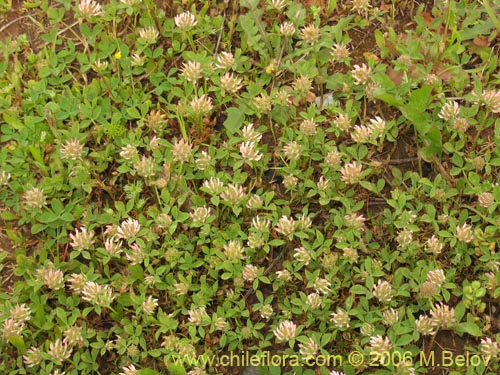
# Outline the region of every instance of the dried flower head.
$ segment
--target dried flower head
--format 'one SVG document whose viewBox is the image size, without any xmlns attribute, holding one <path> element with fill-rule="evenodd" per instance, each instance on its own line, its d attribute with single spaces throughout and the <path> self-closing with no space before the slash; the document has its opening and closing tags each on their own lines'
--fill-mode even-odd
<svg viewBox="0 0 500 375">
<path fill-rule="evenodd" d="M 468 243 L 472 242 L 474 238 L 474 235 L 472 225 L 465 223 L 461 226 L 456 226 L 456 233 L 455 235 L 456 239 L 463 242 Z"/>
<path fill-rule="evenodd" d="M 300 158 L 303 148 L 302 146 L 295 141 L 291 141 L 286 145 L 284 146 L 283 151 L 285 155 L 288 159 L 292 161 L 297 160 Z"/>
<path fill-rule="evenodd" d="M 382 336 L 378 335 L 376 336 L 372 337 L 371 336 L 369 344 L 370 342 L 371 351 L 377 353 L 378 353 L 383 356 L 385 355 L 389 355 L 390 352 L 392 348 L 392 345 L 388 337 L 383 338 Z"/>
<path fill-rule="evenodd" d="M 437 255 L 437 254 L 441 253 L 442 250 L 444 246 L 442 242 L 440 241 L 436 235 L 432 235 L 427 241 L 426 246 L 427 250 L 432 253 Z"/>
<path fill-rule="evenodd" d="M 334 123 L 338 129 L 342 131 L 346 131 L 350 129 L 351 127 L 351 118 L 346 114 L 338 114 L 334 121 Z"/>
<path fill-rule="evenodd" d="M 266 94 L 263 93 L 258 96 L 253 98 L 253 102 L 257 111 L 260 113 L 267 113 L 271 111 L 272 105 L 271 98 Z"/>
<path fill-rule="evenodd" d="M 196 18 L 193 14 L 188 11 L 182 13 L 175 16 L 174 18 L 174 22 L 177 27 L 182 30 L 185 31 L 195 26 L 196 26 L 197 22 Z"/>
<path fill-rule="evenodd" d="M 331 314 L 331 320 L 337 328 L 341 329 L 345 329 L 349 328 L 350 324 L 350 319 L 351 321 L 349 314 L 345 311 L 339 308 L 338 308 L 336 312 Z"/>
<path fill-rule="evenodd" d="M 312 257 L 311 251 L 303 247 L 299 247 L 294 249 L 294 258 L 298 260 L 300 262 L 306 264 L 304 265 L 308 265 Z"/>
<path fill-rule="evenodd" d="M 216 56 L 215 59 L 215 67 L 219 69 L 225 70 L 229 70 L 233 68 L 235 61 L 233 54 L 229 52 L 222 52 Z"/>
<path fill-rule="evenodd" d="M 445 121 L 450 121 L 456 119 L 460 114 L 460 108 L 459 104 L 455 101 L 447 101 L 442 107 L 438 115 L 438 117 L 444 120 Z"/>
<path fill-rule="evenodd" d="M 195 325 L 198 326 L 210 319 L 209 315 L 207 314 L 206 309 L 205 307 L 199 307 L 188 311 L 189 316 L 188 320 Z"/>
<path fill-rule="evenodd" d="M 343 62 L 347 61 L 350 55 L 350 53 L 348 47 L 344 44 L 334 44 L 330 53 L 332 58 L 332 60 L 331 60 L 333 63 L 338 62 Z"/>
<path fill-rule="evenodd" d="M 141 226 L 137 220 L 130 218 L 121 223 L 117 230 L 117 234 L 118 238 L 122 238 L 126 240 L 130 239 L 136 236 L 139 232 L 141 228 Z"/>
<path fill-rule="evenodd" d="M 258 276 L 258 269 L 256 266 L 252 265 L 247 265 L 243 268 L 242 279 L 248 282 L 253 282 Z"/>
<path fill-rule="evenodd" d="M 134 159 L 138 154 L 137 148 L 134 146 L 130 144 L 126 144 L 128 145 L 122 147 L 120 152 L 120 156 L 126 160 L 129 161 Z"/>
<path fill-rule="evenodd" d="M 220 79 L 220 84 L 222 89 L 229 93 L 235 93 L 239 91 L 241 89 L 242 85 L 242 79 L 232 73 L 225 73 Z"/>
<path fill-rule="evenodd" d="M 121 375 L 136 375 L 138 374 L 138 370 L 136 368 L 133 364 L 130 364 L 130 365 L 122 367 L 122 372 L 118 374 Z"/>
<path fill-rule="evenodd" d="M 189 82 L 196 83 L 197 81 L 203 77 L 201 67 L 201 63 L 196 61 L 188 61 L 183 64 L 183 65 L 181 69 L 182 73 L 180 74 Z"/>
<path fill-rule="evenodd" d="M 272 316 L 274 311 L 273 310 L 272 306 L 268 304 L 264 304 L 260 309 L 260 315 L 262 318 L 267 320 L 268 319 Z"/>
<path fill-rule="evenodd" d="M 82 158 L 83 154 L 83 152 L 84 144 L 81 144 L 79 140 L 75 138 L 75 139 L 71 140 L 67 140 L 61 147 L 60 151 L 62 156 L 62 159 L 77 160 Z"/>
<path fill-rule="evenodd" d="M 134 169 L 136 173 L 144 178 L 149 178 L 154 176 L 155 172 L 154 173 L 155 166 L 154 159 L 150 157 L 143 156 L 133 164 Z"/>
<path fill-rule="evenodd" d="M 92 281 L 88 281 L 83 288 L 81 293 L 83 301 L 89 302 L 93 304 L 98 306 L 105 307 L 110 306 L 112 301 L 114 298 L 113 293 L 113 289 L 108 285 L 101 285 L 96 283 Z"/>
<path fill-rule="evenodd" d="M 75 273 L 71 274 L 68 280 L 70 286 L 69 286 L 71 290 L 77 293 L 81 293 L 84 287 L 87 282 L 88 281 L 86 276 L 82 274 L 78 274 Z"/>
<path fill-rule="evenodd" d="M 256 210 L 263 207 L 264 202 L 262 198 L 257 194 L 252 194 L 254 195 L 251 195 L 247 202 L 246 206 L 249 210 L 250 209 Z"/>
<path fill-rule="evenodd" d="M 489 360 L 498 358 L 500 355 L 500 350 L 497 342 L 488 337 L 489 338 L 483 339 L 482 338 L 480 343 L 479 348 L 484 357 L 488 358 Z"/>
<path fill-rule="evenodd" d="M 300 35 L 303 40 L 307 43 L 311 45 L 313 45 L 319 40 L 321 35 L 320 30 L 316 25 L 311 24 L 307 26 L 306 26 L 301 29 Z"/>
<path fill-rule="evenodd" d="M 495 199 L 492 193 L 488 192 L 484 192 L 480 194 L 479 193 L 478 200 L 479 203 L 482 207 L 487 208 L 488 208 L 494 205 L 495 201 Z"/>
<path fill-rule="evenodd" d="M 165 127 L 166 123 L 166 114 L 158 110 L 151 110 L 146 117 L 145 122 L 148 128 L 150 128 L 153 132 L 158 133 Z"/>
<path fill-rule="evenodd" d="M 82 332 L 83 332 L 83 327 L 74 325 L 69 327 L 64 331 L 64 336 L 63 343 L 67 344 L 70 346 L 83 346 L 84 340 Z"/>
<path fill-rule="evenodd" d="M 443 270 L 441 269 L 437 269 L 435 270 L 429 271 L 427 275 L 426 281 L 430 282 L 436 285 L 439 289 L 442 285 L 445 281 L 446 278 Z"/>
<path fill-rule="evenodd" d="M 54 290 L 58 290 L 64 287 L 64 274 L 60 269 L 56 269 L 54 265 L 51 263 L 47 266 L 36 270 L 38 280 L 48 287 L 50 289 Z"/>
<path fill-rule="evenodd" d="M 371 7 L 370 2 L 370 0 L 352 0 L 352 7 L 351 9 L 352 11 L 356 11 L 358 14 L 367 13 Z"/>
<path fill-rule="evenodd" d="M 292 22 L 285 22 L 280 25 L 280 34 L 287 38 L 288 38 L 294 35 L 296 30 Z"/>
<path fill-rule="evenodd" d="M 387 326 L 389 327 L 394 325 L 395 324 L 399 321 L 399 313 L 396 309 L 391 308 L 387 310 L 385 310 L 382 314 L 382 323 Z"/>
<path fill-rule="evenodd" d="M 457 325 L 458 323 L 455 317 L 455 310 L 451 307 L 442 303 L 439 303 L 434 306 L 430 313 L 431 317 L 430 318 L 434 327 L 440 329 L 450 329 Z"/>
<path fill-rule="evenodd" d="M 352 140 L 357 143 L 366 143 L 370 141 L 373 133 L 373 129 L 370 127 L 363 125 L 355 125 L 352 131 L 351 136 Z"/>
<path fill-rule="evenodd" d="M 30 320 L 31 315 L 31 311 L 29 307 L 28 308 L 26 304 L 16 304 L 16 305 L 12 307 L 9 311 L 9 313 L 10 317 L 18 322 L 22 322 L 23 323 Z"/>
<path fill-rule="evenodd" d="M 376 285 L 373 286 L 373 290 L 372 292 L 373 296 L 377 298 L 381 303 L 385 303 L 389 302 L 392 298 L 392 288 L 391 284 L 387 281 L 385 280 L 379 279 Z"/>
<path fill-rule="evenodd" d="M 307 358 L 312 358 L 317 355 L 318 352 L 320 348 L 319 346 L 313 338 L 308 338 L 308 340 L 304 343 L 300 343 L 299 346 L 299 352 L 302 357 Z"/>
<path fill-rule="evenodd" d="M 307 305 L 312 309 L 318 309 L 320 308 L 322 304 L 322 299 L 321 297 L 317 292 L 308 294 L 307 299 Z"/>
<path fill-rule="evenodd" d="M 141 246 L 137 244 L 132 244 L 130 247 L 130 251 L 126 253 L 126 258 L 130 265 L 138 265 L 142 263 L 146 257 L 146 254 L 142 246 Z"/>
<path fill-rule="evenodd" d="M 314 282 L 313 287 L 317 293 L 326 294 L 328 294 L 331 290 L 330 288 L 331 284 L 329 281 L 323 278 L 316 278 Z"/>
<path fill-rule="evenodd" d="M 158 305 L 158 299 L 152 298 L 152 296 L 148 296 L 146 300 L 142 302 L 142 311 L 147 315 L 153 315 Z"/>
<path fill-rule="evenodd" d="M 203 184 L 203 187 L 208 190 L 209 194 L 216 195 L 220 193 L 224 187 L 224 184 L 219 178 L 211 176 L 209 180 L 205 180 Z"/>
<path fill-rule="evenodd" d="M 328 152 L 324 160 L 326 164 L 330 167 L 334 167 L 340 165 L 341 159 L 341 154 L 338 150 L 334 149 L 336 150 L 330 151 Z"/>
<path fill-rule="evenodd" d="M 26 190 L 24 194 L 24 203 L 26 207 L 33 208 L 40 208 L 46 205 L 46 198 L 44 193 L 42 189 L 36 188 L 31 188 L 33 189 Z"/>
<path fill-rule="evenodd" d="M 224 250 L 224 252 L 228 260 L 233 261 L 239 261 L 244 258 L 244 247 L 243 247 L 241 242 L 239 241 L 234 240 L 230 240 L 227 244 L 223 246 Z"/>
<path fill-rule="evenodd" d="M 305 76 L 301 76 L 297 78 L 296 78 L 293 83 L 293 87 L 295 91 L 302 95 L 305 95 L 311 91 L 312 87 L 312 81 L 309 77 Z"/>
<path fill-rule="evenodd" d="M 295 232 L 296 224 L 295 220 L 291 217 L 290 218 L 284 215 L 279 219 L 279 220 L 275 229 L 276 231 L 286 237 L 290 236 Z"/>
<path fill-rule="evenodd" d="M 209 96 L 208 98 L 205 94 L 201 96 L 202 97 L 192 99 L 190 103 L 190 106 L 195 116 L 203 115 L 209 112 L 213 109 L 212 100 Z"/>
<path fill-rule="evenodd" d="M 285 342 L 289 341 L 295 338 L 296 334 L 297 327 L 296 326 L 292 321 L 286 320 L 282 322 L 279 325 L 273 332 L 275 336 L 278 343 Z"/>
<path fill-rule="evenodd" d="M 500 113 L 500 91 L 490 90 L 483 90 L 480 98 L 484 105 L 493 113 Z"/>
<path fill-rule="evenodd" d="M 314 121 L 310 120 L 303 120 L 300 125 L 300 129 L 303 134 L 307 136 L 312 136 L 316 134 L 317 132 L 317 125 Z"/>
<path fill-rule="evenodd" d="M 78 8 L 82 16 L 86 18 L 95 17 L 102 15 L 104 13 L 101 8 L 100 4 L 93 0 L 81 0 L 79 4 Z"/>
<path fill-rule="evenodd" d="M 60 339 L 56 339 L 56 340 L 49 343 L 49 349 L 47 353 L 55 363 L 63 363 L 66 359 L 70 358 L 72 350 L 68 345 L 67 343 L 63 343 Z"/>
<path fill-rule="evenodd" d="M 2 170 L 0 174 L 0 186 L 5 185 L 8 183 L 11 177 L 11 174 L 6 172 Z"/>
<path fill-rule="evenodd" d="M 29 368 L 31 368 L 39 365 L 43 360 L 42 353 L 40 349 L 35 347 L 32 347 L 25 352 L 27 353 L 23 355 L 23 361 L 25 365 Z"/>
<path fill-rule="evenodd" d="M 371 77 L 371 74 L 372 70 L 370 67 L 363 63 L 361 66 L 356 64 L 351 72 L 351 74 L 354 79 L 354 83 L 357 85 L 366 85 Z"/>
<path fill-rule="evenodd" d="M 220 194 L 220 198 L 225 201 L 231 204 L 231 205 L 235 205 L 239 203 L 245 196 L 245 194 L 244 190 L 242 186 L 238 184 L 228 184 L 227 188 Z"/>
<path fill-rule="evenodd" d="M 341 180 L 347 184 L 353 184 L 357 183 L 361 180 L 362 174 L 362 165 L 357 163 L 357 162 L 346 163 L 340 170 L 341 176 Z"/>
<path fill-rule="evenodd" d="M 421 334 L 424 335 L 434 335 L 435 331 L 435 328 L 432 321 L 429 317 L 422 315 L 415 321 L 416 327 L 416 331 Z"/>
<path fill-rule="evenodd" d="M 419 297 L 422 298 L 431 298 L 435 296 L 438 290 L 438 286 L 434 283 L 429 281 L 425 281 L 420 287 L 419 292 Z"/>
<path fill-rule="evenodd" d="M 89 250 L 92 246 L 94 242 L 94 232 L 89 230 L 89 233 L 85 227 L 80 227 L 80 231 L 76 228 L 75 233 L 71 233 L 69 236 L 71 241 L 70 244 L 74 250 L 79 251 Z"/>
<path fill-rule="evenodd" d="M 188 162 L 191 158 L 192 154 L 191 153 L 192 146 L 188 143 L 182 138 L 181 138 L 173 145 L 171 151 L 173 155 L 173 160 L 176 162 Z"/>
<path fill-rule="evenodd" d="M 254 142 L 244 142 L 240 144 L 240 153 L 243 159 L 245 160 L 252 161 L 256 161 L 260 160 L 263 156 L 263 154 L 256 150 L 255 147 L 256 146 Z"/>
<path fill-rule="evenodd" d="M 17 336 L 21 335 L 22 332 L 25 327 L 25 323 L 21 321 L 19 321 L 11 317 L 2 322 L 2 326 L 0 332 L 1 332 L 1 336 L 0 337 L 2 337 L 7 340 L 10 336 Z"/>
<path fill-rule="evenodd" d="M 154 26 L 149 26 L 151 27 L 141 28 L 139 31 L 139 36 L 144 42 L 148 44 L 155 44 L 159 36 L 159 32 L 157 30 Z"/>
</svg>

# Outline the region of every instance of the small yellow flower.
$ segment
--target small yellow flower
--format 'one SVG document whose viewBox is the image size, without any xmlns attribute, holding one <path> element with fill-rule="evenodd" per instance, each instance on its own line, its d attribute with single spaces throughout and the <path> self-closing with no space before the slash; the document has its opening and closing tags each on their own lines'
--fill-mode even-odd
<svg viewBox="0 0 500 375">
<path fill-rule="evenodd" d="M 121 51 L 117 51 L 114 55 L 114 58 L 118 60 L 121 59 L 122 56 Z"/>
</svg>

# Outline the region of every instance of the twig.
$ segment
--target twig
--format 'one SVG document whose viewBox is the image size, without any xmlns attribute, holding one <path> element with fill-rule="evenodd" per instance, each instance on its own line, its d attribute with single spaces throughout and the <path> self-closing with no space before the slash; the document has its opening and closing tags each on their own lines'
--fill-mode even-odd
<svg viewBox="0 0 500 375">
<path fill-rule="evenodd" d="M 0 28 L 0 33 L 1 33 L 17 22 L 25 18 L 27 18 L 32 17 L 29 15 L 26 15 L 19 17 L 13 20 L 12 20 Z"/>
</svg>

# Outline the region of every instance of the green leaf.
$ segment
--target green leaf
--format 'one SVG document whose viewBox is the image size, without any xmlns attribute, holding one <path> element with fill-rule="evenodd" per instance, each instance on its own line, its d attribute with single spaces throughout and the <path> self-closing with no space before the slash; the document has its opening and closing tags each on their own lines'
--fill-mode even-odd
<svg viewBox="0 0 500 375">
<path fill-rule="evenodd" d="M 431 93 L 434 86 L 425 86 L 413 91 L 411 95 L 407 106 L 418 112 L 425 112 L 428 106 L 432 99 Z"/>
<path fill-rule="evenodd" d="M 357 294 L 365 295 L 368 291 L 364 286 L 360 285 L 354 285 L 352 288 L 351 286 L 350 293 Z"/>
<path fill-rule="evenodd" d="M 227 118 L 223 125 L 227 130 L 229 134 L 227 135 L 233 135 L 241 126 L 242 125 L 245 118 L 244 113 L 240 108 L 233 108 L 235 107 L 227 109 Z"/>
<path fill-rule="evenodd" d="M 169 371 L 171 375 L 186 375 L 187 373 L 185 368 L 181 365 L 172 364 L 168 364 L 167 366 L 167 370 Z"/>
<path fill-rule="evenodd" d="M 141 119 L 142 117 L 140 113 L 136 107 L 130 107 L 126 109 L 127 114 L 133 119 Z"/>
<path fill-rule="evenodd" d="M 162 375 L 158 371 L 146 368 L 147 369 L 142 369 L 138 371 L 137 372 L 138 375 Z"/>
<path fill-rule="evenodd" d="M 26 351 L 26 347 L 22 336 L 18 335 L 12 335 L 14 336 L 9 336 L 8 341 L 17 349 L 20 354 L 24 354 Z"/>
<path fill-rule="evenodd" d="M 480 327 L 474 323 L 470 322 L 463 322 L 465 323 L 461 323 L 454 329 L 458 332 L 466 333 L 473 336 L 478 337 L 482 336 L 482 331 Z"/>
<path fill-rule="evenodd" d="M 430 130 L 425 134 L 425 137 L 423 137 L 424 147 L 420 150 L 420 154 L 423 159 L 428 162 L 432 161 L 433 157 L 441 158 L 442 150 L 442 136 L 440 131 L 436 126 L 432 126 Z"/>
<path fill-rule="evenodd" d="M 9 221 L 18 219 L 18 217 L 16 215 L 9 211 L 3 211 L 1 214 L 1 218 L 6 221 Z"/>
</svg>

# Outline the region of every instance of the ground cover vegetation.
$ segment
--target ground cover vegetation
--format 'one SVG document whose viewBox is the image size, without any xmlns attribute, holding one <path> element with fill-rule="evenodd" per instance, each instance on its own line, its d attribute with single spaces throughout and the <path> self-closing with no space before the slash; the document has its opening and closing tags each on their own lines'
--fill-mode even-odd
<svg viewBox="0 0 500 375">
<path fill-rule="evenodd" d="M 262 374 L 499 374 L 500 218 L 500 145 L 499 3 L 492 0 L 406 1 L 318 1 L 268 0 L 191 1 L 113 0 L 107 1 L 31 0 L 15 4 L 1 0 L 0 85 L 0 199 L 1 203 L 0 298 L 0 374 L 148 374 L 238 374 L 242 369 L 217 364 L 176 363 L 174 358 L 248 352 L 298 355 L 304 363 L 262 368 Z M 305 360 L 328 354 L 347 356 L 356 351 L 365 361 L 306 366 Z M 475 362 L 443 364 L 436 358 L 444 351 L 481 359 Z M 438 363 L 424 363 L 432 354 Z"/>
</svg>

